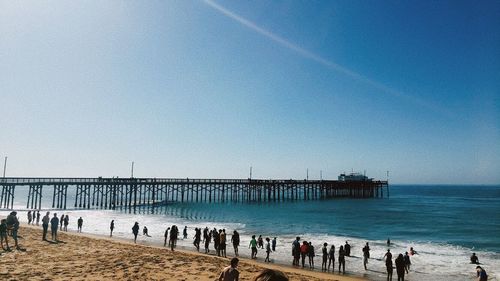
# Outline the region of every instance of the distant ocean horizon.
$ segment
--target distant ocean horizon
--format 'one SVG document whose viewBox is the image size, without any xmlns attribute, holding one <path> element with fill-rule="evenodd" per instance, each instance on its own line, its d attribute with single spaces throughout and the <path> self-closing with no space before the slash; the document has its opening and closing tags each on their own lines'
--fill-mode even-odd
<svg viewBox="0 0 500 281">
<path fill-rule="evenodd" d="M 317 265 L 320 269 L 321 245 L 325 242 L 334 244 L 337 248 L 347 240 L 352 246 L 353 257 L 347 260 L 347 271 L 376 280 L 383 280 L 385 273 L 382 257 L 387 249 L 386 240 L 390 238 L 393 255 L 406 252 L 412 246 L 419 254 L 413 257 L 412 280 L 470 280 L 474 275 L 474 266 L 469 264 L 469 257 L 472 252 L 476 252 L 492 280 L 499 280 L 500 258 L 500 185 L 391 185 L 389 198 L 377 199 L 352 199 L 344 198 L 310 201 L 246 203 L 176 203 L 154 208 L 147 206 L 138 208 L 135 214 L 125 210 L 57 210 L 57 214 L 68 213 L 71 219 L 70 229 L 76 229 L 76 219 L 81 216 L 84 220 L 84 232 L 104 235 L 108 234 L 110 219 L 116 219 L 116 235 L 123 238 L 131 238 L 130 229 L 134 221 L 147 226 L 153 238 L 140 238 L 162 243 L 165 229 L 175 223 L 180 229 L 187 225 L 191 238 L 195 227 L 225 228 L 229 235 L 236 229 L 242 234 L 241 252 L 245 256 L 251 234 L 277 237 L 278 243 L 277 253 L 271 255 L 275 262 L 291 264 L 290 245 L 296 235 L 311 242 L 316 246 Z M 364 271 L 361 262 L 361 249 L 365 242 L 371 243 L 372 253 L 368 272 Z M 26 191 L 21 188 L 16 191 L 15 209 L 24 210 L 21 198 Z M 178 244 L 194 250 L 191 239 Z M 26 221 L 26 211 L 18 213 L 21 221 Z M 51 200 L 48 189 L 43 201 Z M 232 247 L 228 247 L 228 254 L 232 255 Z M 71 193 L 67 204 L 72 205 Z M 1 211 L 0 215 L 5 215 L 9 211 Z M 48 202 L 41 206 L 49 206 Z"/>
</svg>

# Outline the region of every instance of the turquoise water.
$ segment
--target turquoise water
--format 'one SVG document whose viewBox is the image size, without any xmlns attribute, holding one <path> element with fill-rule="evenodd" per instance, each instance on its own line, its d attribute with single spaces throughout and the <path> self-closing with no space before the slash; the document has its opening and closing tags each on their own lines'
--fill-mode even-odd
<svg viewBox="0 0 500 281">
<path fill-rule="evenodd" d="M 193 222 L 216 221 L 228 223 L 245 223 L 245 231 L 252 232 L 273 233 L 277 235 L 294 235 L 303 233 L 347 236 L 375 240 L 385 240 L 389 237 L 393 240 L 408 240 L 455 244 L 464 247 L 500 252 L 500 186 L 423 186 L 407 185 L 407 186 L 390 186 L 390 197 L 382 199 L 338 199 L 319 201 L 305 201 L 278 203 L 234 204 L 217 205 L 211 204 L 177 204 L 166 208 L 165 213 Z"/>
</svg>

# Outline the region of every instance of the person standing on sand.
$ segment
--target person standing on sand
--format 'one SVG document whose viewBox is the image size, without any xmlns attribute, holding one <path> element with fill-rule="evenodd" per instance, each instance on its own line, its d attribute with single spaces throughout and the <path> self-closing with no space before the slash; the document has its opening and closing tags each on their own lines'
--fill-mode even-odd
<svg viewBox="0 0 500 281">
<path fill-rule="evenodd" d="M 167 240 L 169 244 L 167 245 L 170 246 L 170 242 L 169 242 L 168 238 L 170 227 L 167 227 L 167 228 L 164 234 L 164 248 L 167 244 Z"/>
<path fill-rule="evenodd" d="M 28 220 L 28 224 L 31 224 L 32 220 L 32 215 L 31 211 L 28 211 L 27 216 Z"/>
<path fill-rule="evenodd" d="M 11 250 L 8 244 L 7 226 L 6 219 L 2 219 L 0 225 L 0 242 L 1 246 L 4 251 L 9 251 Z M 7 248 L 4 247 L 4 240 L 6 245 Z"/>
<path fill-rule="evenodd" d="M 80 217 L 77 222 L 78 230 L 76 231 L 81 233 L 82 231 L 83 220 L 82 217 Z"/>
<path fill-rule="evenodd" d="M 272 241 L 272 251 L 274 252 L 276 251 L 277 237 L 274 237 Z"/>
<path fill-rule="evenodd" d="M 59 227 L 60 229 L 58 230 L 62 231 L 63 230 L 64 218 L 65 218 L 64 214 L 62 214 L 59 223 L 60 221 L 60 225 Z"/>
<path fill-rule="evenodd" d="M 393 267 L 392 259 L 392 255 L 391 253 L 389 248 L 384 256 L 387 272 L 387 281 L 392 281 Z"/>
<path fill-rule="evenodd" d="M 186 225 L 183 231 L 183 239 L 187 239 L 188 235 L 187 231 L 187 227 Z"/>
<path fill-rule="evenodd" d="M 367 241 L 366 244 L 363 248 L 362 250 L 363 252 L 363 263 L 365 270 L 367 270 L 367 266 L 368 260 L 370 256 L 369 250 L 370 251 L 369 243 Z"/>
<path fill-rule="evenodd" d="M 42 218 L 43 236 L 42 240 L 45 241 L 46 241 L 47 231 L 48 233 L 48 227 L 50 220 L 50 212 L 46 212 L 46 215 Z"/>
<path fill-rule="evenodd" d="M 226 236 L 225 229 L 222 229 L 220 233 L 220 240 L 219 244 L 221 255 L 221 256 L 226 257 Z"/>
<path fill-rule="evenodd" d="M 235 254 L 235 256 L 238 256 L 238 247 L 240 243 L 240 240 L 239 233 L 235 230 L 234 229 L 233 234 L 231 240 L 232 242 Z"/>
<path fill-rule="evenodd" d="M 40 217 L 40 213 L 41 212 L 37 211 L 36 218 L 36 225 L 38 226 L 39 225 Z"/>
<path fill-rule="evenodd" d="M 312 242 L 309 242 L 308 247 L 308 251 L 309 263 L 310 269 L 314 269 L 314 264 L 315 250 L 314 245 L 313 247 Z"/>
<path fill-rule="evenodd" d="M 257 242 L 258 240 L 258 247 L 262 249 L 264 249 L 264 244 L 263 240 L 262 235 L 259 235 Z"/>
<path fill-rule="evenodd" d="M 110 237 L 112 237 L 114 228 L 115 228 L 114 224 L 114 220 L 112 220 L 110 224 Z"/>
<path fill-rule="evenodd" d="M 270 238 L 268 237 L 266 237 L 266 257 L 265 262 L 270 262 L 270 260 L 269 256 L 271 251 Z"/>
<path fill-rule="evenodd" d="M 18 245 L 18 237 L 19 221 L 17 217 L 17 213 L 15 210 L 8 215 L 6 219 L 7 229 L 11 229 L 11 236 L 13 237 L 16 249 L 20 251 L 20 247 Z"/>
<path fill-rule="evenodd" d="M 195 230 L 194 243 L 193 243 L 199 253 L 201 238 L 201 228 L 195 228 Z"/>
<path fill-rule="evenodd" d="M 405 252 L 404 258 L 405 262 L 405 265 L 406 273 L 409 273 L 410 268 L 411 264 L 410 257 L 408 254 L 408 252 Z"/>
<path fill-rule="evenodd" d="M 255 238 L 255 235 L 252 235 L 252 238 L 249 245 L 249 248 L 251 248 L 251 259 L 256 259 L 257 253 L 257 242 Z"/>
<path fill-rule="evenodd" d="M 399 254 L 397 258 L 395 260 L 396 269 L 398 280 L 399 281 L 404 281 L 405 269 L 405 263 L 404 258 L 402 254 Z"/>
<path fill-rule="evenodd" d="M 66 215 L 64 218 L 64 231 L 68 232 L 67 231 L 67 227 L 69 223 L 69 215 Z"/>
<path fill-rule="evenodd" d="M 345 251 L 343 246 L 340 246 L 338 255 L 339 269 L 339 275 L 342 267 L 342 273 L 345 274 Z"/>
<path fill-rule="evenodd" d="M 295 266 L 299 266 L 300 252 L 300 237 L 296 237 L 296 240 L 292 243 L 292 247 L 293 265 Z"/>
<path fill-rule="evenodd" d="M 328 252 L 328 247 L 327 249 L 328 244 L 326 242 L 323 244 L 322 251 L 322 271 L 327 271 Z"/>
<path fill-rule="evenodd" d="M 223 269 L 223 270 L 220 275 L 218 280 L 221 281 L 238 281 L 239 279 L 239 272 L 237 269 L 239 261 L 238 258 L 232 258 L 229 266 Z"/>
<path fill-rule="evenodd" d="M 305 266 L 305 258 L 308 253 L 308 245 L 307 241 L 303 241 L 303 243 L 300 248 L 301 259 L 302 267 L 303 269 Z"/>
<path fill-rule="evenodd" d="M 57 233 L 59 225 L 59 220 L 57 216 L 57 213 L 54 213 L 54 215 L 52 219 L 50 220 L 51 228 L 51 233 L 52 239 L 53 241 L 57 241 Z"/>
<path fill-rule="evenodd" d="M 329 255 L 328 270 L 328 272 L 331 264 L 332 266 L 332 273 L 334 273 L 335 265 L 335 247 L 336 246 L 332 245 L 329 251 Z"/>
<path fill-rule="evenodd" d="M 207 232 L 207 237 L 206 235 L 204 243 L 205 247 L 205 254 L 208 254 L 209 252 L 209 247 L 211 240 L 211 232 Z"/>
<path fill-rule="evenodd" d="M 174 249 L 176 246 L 176 240 L 177 242 L 179 232 L 177 227 L 178 226 L 174 225 L 171 227 L 170 234 L 170 243 L 171 251 L 174 251 Z"/>
<path fill-rule="evenodd" d="M 136 241 L 139 231 L 139 223 L 137 222 L 136 221 L 133 227 L 132 226 L 132 231 L 134 235 L 134 243 L 136 243 Z"/>
</svg>

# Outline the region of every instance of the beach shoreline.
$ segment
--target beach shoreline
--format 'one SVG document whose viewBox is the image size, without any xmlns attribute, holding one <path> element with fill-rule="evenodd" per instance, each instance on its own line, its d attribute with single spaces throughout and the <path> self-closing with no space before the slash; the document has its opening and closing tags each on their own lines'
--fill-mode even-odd
<svg viewBox="0 0 500 281">
<path fill-rule="evenodd" d="M 14 250 L 13 240 L 10 236 L 9 244 L 13 250 L 9 252 L 3 252 L 0 256 L 3 265 L 0 270 L 0 276 L 5 280 L 112 280 L 203 280 L 216 280 L 222 269 L 228 265 L 231 257 L 225 258 L 200 253 L 184 249 L 177 249 L 173 252 L 157 243 L 142 243 L 134 244 L 131 240 L 115 237 L 111 238 L 104 235 L 70 232 L 59 232 L 58 237 L 59 242 L 42 241 L 42 226 L 30 226 L 23 223 L 19 232 L 19 244 L 25 251 Z M 240 261 L 239 269 L 241 273 L 240 280 L 251 280 L 255 274 L 265 268 L 281 270 L 289 276 L 291 280 L 333 280 L 344 281 L 367 280 L 350 274 L 341 275 L 291 267 L 279 264 L 267 264 L 242 257 Z"/>
</svg>

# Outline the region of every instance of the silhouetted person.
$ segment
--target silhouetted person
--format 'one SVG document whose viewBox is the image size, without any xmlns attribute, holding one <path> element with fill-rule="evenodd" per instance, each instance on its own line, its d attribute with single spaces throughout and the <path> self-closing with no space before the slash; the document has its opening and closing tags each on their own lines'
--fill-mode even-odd
<svg viewBox="0 0 500 281">
<path fill-rule="evenodd" d="M 326 243 L 324 243 L 322 249 L 322 271 L 326 271 L 327 269 L 328 253 L 328 247 L 327 249 L 328 244 Z"/>
<path fill-rule="evenodd" d="M 262 235 L 259 235 L 257 242 L 258 240 L 258 247 L 262 249 L 264 249 L 264 245 Z"/>
<path fill-rule="evenodd" d="M 328 272 L 331 264 L 332 266 L 332 273 L 334 272 L 335 266 L 335 246 L 333 245 L 331 245 L 328 255 L 329 260 L 328 265 Z"/>
<path fill-rule="evenodd" d="M 342 267 L 342 273 L 345 274 L 345 251 L 343 246 L 340 246 L 338 255 L 339 269 L 339 274 L 341 270 Z"/>
<path fill-rule="evenodd" d="M 114 220 L 112 220 L 110 224 L 110 237 L 112 237 L 114 228 L 115 228 L 114 224 Z"/>
<path fill-rule="evenodd" d="M 170 227 L 167 227 L 166 231 L 165 229 L 164 238 L 164 248 L 167 244 L 167 240 L 168 242 L 168 246 L 170 246 L 170 241 L 168 239 Z"/>
<path fill-rule="evenodd" d="M 314 245 L 313 247 L 312 242 L 309 242 L 308 247 L 308 251 L 309 265 L 311 269 L 314 269 L 314 264 L 315 250 Z"/>
<path fill-rule="evenodd" d="M 272 241 L 272 250 L 273 252 L 276 251 L 277 237 L 274 237 Z"/>
<path fill-rule="evenodd" d="M 179 232 L 179 231 L 176 225 L 174 225 L 171 227 L 170 234 L 170 246 L 172 251 L 174 251 L 174 249 L 176 246 L 176 242 L 178 238 Z"/>
<path fill-rule="evenodd" d="M 265 247 L 266 251 L 266 255 L 265 262 L 270 262 L 270 260 L 269 256 L 271 251 L 270 238 L 268 237 L 266 237 L 266 243 Z"/>
<path fill-rule="evenodd" d="M 365 246 L 364 246 L 362 250 L 363 252 L 363 261 L 364 269 L 367 270 L 367 266 L 368 260 L 370 256 L 370 249 L 368 241 Z"/>
<path fill-rule="evenodd" d="M 136 221 L 133 227 L 132 226 L 132 231 L 134 235 L 134 243 L 136 243 L 136 241 L 139 231 L 139 223 L 137 222 Z"/>
<path fill-rule="evenodd" d="M 40 217 L 40 213 L 41 212 L 37 211 L 36 216 L 36 225 L 38 226 L 39 225 Z"/>
<path fill-rule="evenodd" d="M 300 252 L 300 237 L 296 237 L 296 239 L 292 244 L 292 251 L 293 261 L 293 265 L 298 266 L 299 266 Z"/>
<path fill-rule="evenodd" d="M 239 234 L 235 229 L 234 231 L 231 240 L 233 245 L 234 251 L 236 256 L 238 256 L 238 249 L 240 242 L 240 238 Z"/>
<path fill-rule="evenodd" d="M 471 263 L 474 264 L 479 264 L 479 262 L 478 258 L 475 253 L 472 253 L 472 256 L 470 258 Z"/>
<path fill-rule="evenodd" d="M 57 233 L 59 225 L 59 220 L 57 216 L 57 213 L 54 213 L 54 215 L 50 221 L 51 227 L 51 232 L 52 240 L 57 241 Z"/>
<path fill-rule="evenodd" d="M 219 244 L 220 252 L 221 256 L 226 257 L 226 236 L 225 229 L 221 229 L 223 230 L 220 230 L 219 239 Z"/>
<path fill-rule="evenodd" d="M 411 264 L 410 257 L 408 254 L 408 252 L 405 252 L 404 258 L 405 262 L 405 265 L 406 273 L 409 273 L 410 268 Z"/>
<path fill-rule="evenodd" d="M 69 215 L 66 215 L 64 218 L 64 231 L 68 232 L 67 231 L 67 227 L 69 223 Z"/>
<path fill-rule="evenodd" d="M 77 222 L 78 228 L 78 232 L 82 233 L 80 232 L 82 232 L 83 221 L 82 217 L 80 217 Z"/>
<path fill-rule="evenodd" d="M 10 251 L 10 248 L 8 244 L 7 225 L 7 221 L 6 219 L 2 219 L 0 223 L 0 242 L 1 246 L 4 251 Z M 6 249 L 4 246 L 4 241 L 6 245 Z"/>
<path fill-rule="evenodd" d="M 143 228 L 143 235 L 149 237 L 151 237 L 148 232 L 148 229 L 145 225 Z"/>
<path fill-rule="evenodd" d="M 46 238 L 48 230 L 48 228 L 50 220 L 50 212 L 46 212 L 46 215 L 42 218 L 43 236 L 42 240 L 47 240 Z"/>
<path fill-rule="evenodd" d="M 405 263 L 404 258 L 402 254 L 399 254 L 397 258 L 395 260 L 396 270 L 398 278 L 398 281 L 404 281 L 405 272 L 406 266 L 405 268 Z"/>
<path fill-rule="evenodd" d="M 345 255 L 346 256 L 350 256 L 350 253 L 351 247 L 348 242 L 347 240 L 344 247 Z"/>
<path fill-rule="evenodd" d="M 390 239 L 388 237 L 387 242 L 387 246 L 390 247 L 391 243 Z"/>
<path fill-rule="evenodd" d="M 27 216 L 28 220 L 28 224 L 31 224 L 32 220 L 32 215 L 31 211 L 28 211 Z"/>
<path fill-rule="evenodd" d="M 387 279 L 388 281 L 392 281 L 393 267 L 392 259 L 392 255 L 389 248 L 384 256 L 387 272 Z"/>
<path fill-rule="evenodd" d="M 60 221 L 60 227 L 59 227 L 61 231 L 63 230 L 64 218 L 65 218 L 64 214 L 62 214 L 59 223 Z"/>
<path fill-rule="evenodd" d="M 187 239 L 188 235 L 187 231 L 187 227 L 186 225 L 183 231 L 183 239 Z"/>
</svg>

